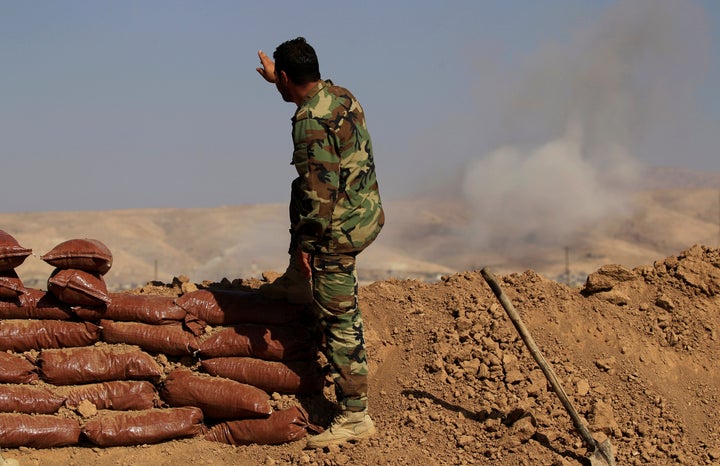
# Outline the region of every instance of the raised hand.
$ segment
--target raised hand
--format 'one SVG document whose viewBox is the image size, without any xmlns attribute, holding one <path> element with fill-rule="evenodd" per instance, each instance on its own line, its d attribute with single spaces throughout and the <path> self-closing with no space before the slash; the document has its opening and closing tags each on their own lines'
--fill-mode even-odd
<svg viewBox="0 0 720 466">
<path fill-rule="evenodd" d="M 258 72 L 267 82 L 272 83 L 276 83 L 275 64 L 262 50 L 258 50 L 258 55 L 260 62 L 262 66 L 255 68 Z"/>
</svg>

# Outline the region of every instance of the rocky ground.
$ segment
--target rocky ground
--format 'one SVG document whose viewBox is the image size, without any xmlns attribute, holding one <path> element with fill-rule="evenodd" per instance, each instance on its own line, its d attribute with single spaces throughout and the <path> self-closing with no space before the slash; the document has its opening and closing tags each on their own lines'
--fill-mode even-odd
<svg viewBox="0 0 720 466">
<path fill-rule="evenodd" d="M 94 448 L 86 446 L 50 449 L 4 449 L 2 455 L 26 465 L 165 465 L 190 464 L 331 465 L 457 465 L 468 464 L 519 465 L 586 465 L 588 450 L 574 428 L 571 419 L 478 270 L 446 276 L 433 283 L 410 280 L 378 281 L 360 289 L 371 368 L 371 412 L 379 431 L 373 438 L 359 443 L 322 450 L 304 450 L 304 440 L 278 446 L 230 446 L 197 438 L 133 447 Z M 720 376 L 715 368 L 720 357 L 720 250 L 696 246 L 672 256 L 632 269 L 617 264 L 604 266 L 591 274 L 583 287 L 569 287 L 530 271 L 497 277 L 500 285 L 515 306 L 576 409 L 585 420 L 597 440 L 610 439 L 618 465 L 699 465 L 720 463 L 720 413 L 715 409 L 720 397 Z M 301 400 L 275 395 L 274 404 L 302 403 L 309 409 L 312 421 L 323 425 L 332 417 L 331 405 L 319 398 Z M 245 287 L 259 286 L 258 279 L 243 281 Z"/>
</svg>

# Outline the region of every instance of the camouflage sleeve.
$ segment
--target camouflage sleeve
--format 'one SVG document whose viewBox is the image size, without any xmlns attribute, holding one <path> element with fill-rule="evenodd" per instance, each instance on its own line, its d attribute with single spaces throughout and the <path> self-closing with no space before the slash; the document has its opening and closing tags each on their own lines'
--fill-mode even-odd
<svg viewBox="0 0 720 466">
<path fill-rule="evenodd" d="M 300 207 L 299 217 L 295 230 L 301 250 L 311 252 L 315 250 L 315 245 L 329 226 L 334 208 L 338 198 L 340 157 L 336 148 L 335 134 L 315 118 L 306 118 L 295 121 L 293 128 L 293 139 L 294 143 L 293 162 L 299 175 L 294 184 L 292 194 Z"/>
</svg>

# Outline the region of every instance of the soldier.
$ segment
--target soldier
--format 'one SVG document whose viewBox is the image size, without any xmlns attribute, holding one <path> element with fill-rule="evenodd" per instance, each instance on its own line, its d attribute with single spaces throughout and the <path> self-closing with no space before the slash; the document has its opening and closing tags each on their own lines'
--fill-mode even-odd
<svg viewBox="0 0 720 466">
<path fill-rule="evenodd" d="M 276 48 L 272 60 L 262 51 L 258 52 L 261 66 L 256 69 L 267 82 L 274 83 L 284 101 L 296 103 L 297 108 L 292 119 L 292 136 L 294 147 L 292 161 L 299 175 L 291 184 L 290 219 L 290 263 L 285 273 L 273 283 L 264 285 L 260 290 L 264 295 L 296 302 L 306 302 L 310 300 L 325 338 L 324 351 L 332 367 L 336 393 L 341 412 L 324 432 L 308 439 L 307 447 L 316 448 L 369 437 L 375 433 L 374 423 L 368 413 L 367 380 L 368 371 L 363 331 L 363 320 L 358 304 L 358 283 L 355 265 L 357 256 L 377 237 L 384 223 L 384 216 L 377 184 L 371 142 L 362 107 L 348 90 L 321 79 L 316 52 L 301 36 L 283 43 Z"/>
</svg>

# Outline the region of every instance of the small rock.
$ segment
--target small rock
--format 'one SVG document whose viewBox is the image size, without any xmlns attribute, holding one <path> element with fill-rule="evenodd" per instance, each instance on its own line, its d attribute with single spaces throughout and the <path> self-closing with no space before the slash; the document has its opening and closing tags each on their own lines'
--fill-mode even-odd
<svg viewBox="0 0 720 466">
<path fill-rule="evenodd" d="M 405 425 L 414 425 L 419 423 L 419 419 L 418 419 L 417 415 L 411 412 L 407 412 L 405 416 Z"/>
<path fill-rule="evenodd" d="M 612 304 L 619 306 L 626 306 L 630 301 L 629 296 L 616 290 L 608 290 L 610 291 L 601 292 L 597 294 L 597 296 Z"/>
<path fill-rule="evenodd" d="M 614 414 L 611 406 L 599 399 L 595 404 L 593 410 L 593 420 L 594 418 L 593 426 L 594 430 L 600 431 L 609 436 L 614 434 L 613 433 L 620 428 L 614 418 Z"/>
<path fill-rule="evenodd" d="M 97 407 L 93 403 L 86 399 L 84 399 L 78 404 L 77 411 L 82 417 L 87 418 L 93 416 L 97 414 Z"/>
<path fill-rule="evenodd" d="M 671 298 L 663 294 L 657 298 L 655 304 L 659 307 L 668 311 L 670 311 L 674 310 L 676 306 L 675 305 Z"/>
<path fill-rule="evenodd" d="M 488 378 L 490 374 L 490 370 L 488 366 L 484 363 L 481 363 L 479 367 L 477 372 L 477 376 L 482 379 Z"/>
<path fill-rule="evenodd" d="M 581 379 L 577 381 L 576 386 L 576 391 L 577 395 L 582 396 L 584 396 L 588 394 L 590 390 L 590 386 L 588 381 L 584 379 Z"/>
<path fill-rule="evenodd" d="M 582 290 L 586 293 L 594 293 L 602 291 L 607 291 L 613 288 L 616 284 L 635 279 L 636 277 L 633 271 L 626 268 L 620 265 L 614 264 L 610 264 L 602 267 L 587 277 L 585 286 Z"/>
<path fill-rule="evenodd" d="M 198 290 L 197 286 L 193 283 L 189 282 L 183 282 L 181 285 L 181 289 L 184 295 L 185 294 L 190 293 Z"/>
<path fill-rule="evenodd" d="M 608 371 L 612 369 L 616 363 L 616 359 L 614 357 L 610 357 L 608 358 L 604 358 L 596 360 L 595 363 L 598 368 L 604 371 Z"/>
<path fill-rule="evenodd" d="M 515 369 L 508 372 L 505 377 L 505 382 L 508 384 L 513 384 L 521 382 L 525 378 L 523 374 L 520 370 Z"/>
<path fill-rule="evenodd" d="M 535 433 L 536 429 L 531 416 L 526 416 L 521 418 L 512 425 L 510 432 L 514 435 L 519 439 L 521 443 L 524 443 L 531 439 Z"/>
<path fill-rule="evenodd" d="M 707 450 L 707 453 L 711 460 L 716 460 L 720 459 L 720 448 L 711 448 Z"/>
<path fill-rule="evenodd" d="M 639 436 L 643 437 L 649 434 L 650 432 L 650 427 L 648 423 L 646 422 L 642 422 L 640 423 L 639 423 L 636 429 L 637 432 Z"/>
<path fill-rule="evenodd" d="M 465 372 L 474 375 L 479 372 L 479 368 L 481 363 L 479 359 L 475 358 L 468 361 L 461 361 L 461 365 Z"/>
<path fill-rule="evenodd" d="M 472 327 L 473 322 L 469 319 L 464 317 L 461 317 L 456 320 L 456 327 L 459 333 L 463 334 L 464 333 L 470 330 Z"/>
<path fill-rule="evenodd" d="M 474 443 L 475 440 L 473 436 L 467 435 L 461 435 L 457 440 L 457 446 L 461 448 L 464 448 Z"/>
<path fill-rule="evenodd" d="M 501 420 L 497 418 L 488 418 L 484 423 L 485 429 L 486 431 L 491 432 L 496 432 L 500 430 L 501 424 Z"/>
<path fill-rule="evenodd" d="M 518 358 L 514 355 L 510 353 L 505 353 L 502 357 L 502 362 L 503 366 L 507 371 L 511 371 L 519 367 L 519 363 Z"/>
<path fill-rule="evenodd" d="M 519 447 L 522 443 L 521 439 L 509 432 L 507 432 L 499 439 L 499 446 L 504 449 L 511 449 Z"/>
</svg>

